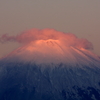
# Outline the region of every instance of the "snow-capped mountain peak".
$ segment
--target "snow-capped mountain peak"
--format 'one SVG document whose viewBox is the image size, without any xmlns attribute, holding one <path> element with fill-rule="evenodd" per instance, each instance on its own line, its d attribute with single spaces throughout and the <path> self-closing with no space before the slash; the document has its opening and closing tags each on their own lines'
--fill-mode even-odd
<svg viewBox="0 0 100 100">
<path fill-rule="evenodd" d="M 78 39 L 74 36 L 69 34 L 63 34 L 61 33 L 53 35 L 53 33 L 51 36 L 51 32 L 55 33 L 55 31 L 50 31 L 49 37 L 48 34 L 44 34 L 37 37 L 37 35 L 34 40 L 34 35 L 32 31 L 30 34 L 25 34 L 18 37 L 17 36 L 18 41 L 22 42 L 26 43 L 25 44 L 12 52 L 8 55 L 2 59 L 0 61 L 0 100 L 100 100 L 100 58 L 96 55 L 87 49 L 91 47 L 89 42 Z M 27 36 L 29 37 L 27 41 L 26 40 Z M 56 37 L 59 35 L 57 39 Z M 48 33 L 47 30 L 46 33 Z M 30 37 L 33 36 L 32 38 Z"/>
<path fill-rule="evenodd" d="M 54 64 L 60 63 L 75 64 L 80 63 L 84 64 L 84 63 L 88 64 L 90 62 L 96 62 L 100 61 L 100 59 L 94 54 L 90 51 L 83 48 L 73 47 L 75 46 L 70 46 L 65 44 L 61 41 L 59 40 L 49 39 L 47 40 L 39 40 L 31 42 L 22 46 L 15 50 L 7 56 L 7 58 L 11 58 L 12 60 L 13 62 L 13 60 L 18 61 L 18 60 L 21 61 L 34 63 L 34 62 L 39 64 L 44 63 L 56 63 Z"/>
</svg>

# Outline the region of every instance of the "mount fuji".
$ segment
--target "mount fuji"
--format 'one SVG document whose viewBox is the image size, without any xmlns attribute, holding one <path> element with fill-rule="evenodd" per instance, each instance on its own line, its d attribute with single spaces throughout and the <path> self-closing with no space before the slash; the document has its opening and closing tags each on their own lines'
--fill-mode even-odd
<svg viewBox="0 0 100 100">
<path fill-rule="evenodd" d="M 27 43 L 21 47 L 15 50 L 0 60 L 0 100 L 100 100 L 100 58 L 96 55 L 90 51 L 84 48 L 68 45 L 65 44 L 58 40 L 54 39 L 45 39 L 43 40 L 38 40 L 33 42 Z"/>
</svg>

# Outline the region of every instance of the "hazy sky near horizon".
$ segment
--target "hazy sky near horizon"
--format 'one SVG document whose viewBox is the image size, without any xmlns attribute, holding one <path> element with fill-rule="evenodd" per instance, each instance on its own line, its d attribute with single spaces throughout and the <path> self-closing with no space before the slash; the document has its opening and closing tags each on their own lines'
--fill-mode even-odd
<svg viewBox="0 0 100 100">
<path fill-rule="evenodd" d="M 81 38 L 85 38 L 91 42 L 93 44 L 94 48 L 94 52 L 100 56 L 100 14 L 100 0 L 0 0 L 0 36 L 7 33 L 7 34 L 12 35 L 16 35 L 23 31 L 34 28 L 43 29 L 48 28 L 52 28 L 62 32 L 68 32 L 72 33 Z M 0 57 L 4 56 L 5 55 L 13 50 L 18 47 L 18 45 L 17 43 L 13 43 L 10 42 L 6 43 L 0 43 Z"/>
</svg>

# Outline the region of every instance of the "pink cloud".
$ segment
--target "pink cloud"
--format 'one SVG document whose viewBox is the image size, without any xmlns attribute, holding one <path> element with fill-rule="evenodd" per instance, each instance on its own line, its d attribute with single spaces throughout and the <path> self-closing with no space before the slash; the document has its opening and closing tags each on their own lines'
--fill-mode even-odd
<svg viewBox="0 0 100 100">
<path fill-rule="evenodd" d="M 34 42 L 38 40 L 46 40 L 50 39 L 59 40 L 64 44 L 67 46 L 71 46 L 80 48 L 89 49 L 93 49 L 93 46 L 92 45 L 88 40 L 84 39 L 77 38 L 74 34 L 70 33 L 66 33 L 57 31 L 53 29 L 45 29 L 41 30 L 37 29 L 33 29 L 23 32 L 20 34 L 16 36 L 9 36 L 6 34 L 2 35 L 0 38 L 0 42 L 4 43 L 9 41 L 13 42 L 14 41 L 25 45 L 26 44 L 31 43 L 29 42 Z"/>
</svg>

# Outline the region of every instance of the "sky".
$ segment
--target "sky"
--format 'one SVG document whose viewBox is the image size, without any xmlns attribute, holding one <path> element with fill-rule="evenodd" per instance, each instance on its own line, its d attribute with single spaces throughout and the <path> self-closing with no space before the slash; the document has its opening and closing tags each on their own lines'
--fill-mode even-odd
<svg viewBox="0 0 100 100">
<path fill-rule="evenodd" d="M 4 34 L 15 35 L 19 34 L 24 31 L 27 30 L 34 29 L 32 28 L 43 29 L 48 28 L 55 29 L 55 30 L 67 33 L 72 33 L 76 35 L 76 36 L 80 38 L 84 38 L 91 42 L 93 44 L 94 48 L 93 52 L 100 56 L 100 47 L 99 43 L 100 33 L 100 0 L 0 0 L 0 36 L 2 36 Z M 15 42 L 8 42 L 6 43 L 0 43 L 0 57 L 1 57 L 7 54 L 18 47 L 19 47 L 19 44 Z"/>
</svg>

